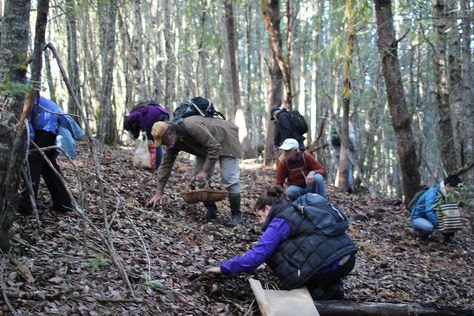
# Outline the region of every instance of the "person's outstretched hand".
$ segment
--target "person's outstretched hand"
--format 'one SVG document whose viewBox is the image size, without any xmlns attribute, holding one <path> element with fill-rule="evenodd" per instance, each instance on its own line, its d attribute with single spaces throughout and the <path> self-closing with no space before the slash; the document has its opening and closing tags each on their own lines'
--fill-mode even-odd
<svg viewBox="0 0 474 316">
<path fill-rule="evenodd" d="M 222 272 L 220 268 L 221 267 L 211 267 L 207 269 L 206 268 L 205 273 L 212 274 L 221 274 Z"/>
<path fill-rule="evenodd" d="M 162 198 L 162 193 L 159 191 L 157 191 L 153 196 L 147 203 L 147 206 L 151 206 L 154 207 L 158 204 L 161 204 Z"/>
</svg>

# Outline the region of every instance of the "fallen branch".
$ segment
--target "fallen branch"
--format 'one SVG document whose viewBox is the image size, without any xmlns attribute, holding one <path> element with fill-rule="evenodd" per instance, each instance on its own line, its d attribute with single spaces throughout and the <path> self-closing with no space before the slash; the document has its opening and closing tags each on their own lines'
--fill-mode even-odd
<svg viewBox="0 0 474 316">
<path fill-rule="evenodd" d="M 367 302 L 329 301 L 317 301 L 315 304 L 321 316 L 345 316 L 349 315 L 354 316 L 376 316 L 380 315 L 391 316 L 407 316 L 411 315 L 426 316 L 442 316 L 457 315 L 455 316 L 473 315 L 474 311 L 473 309 L 458 309 L 454 307 L 444 306 L 438 306 L 434 304 L 404 303 L 389 303 Z"/>
</svg>

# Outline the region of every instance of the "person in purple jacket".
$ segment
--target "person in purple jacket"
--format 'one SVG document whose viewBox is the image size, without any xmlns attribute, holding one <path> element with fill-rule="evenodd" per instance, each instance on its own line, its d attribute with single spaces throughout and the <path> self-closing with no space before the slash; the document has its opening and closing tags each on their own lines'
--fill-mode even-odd
<svg viewBox="0 0 474 316">
<path fill-rule="evenodd" d="M 170 117 L 170 112 L 165 108 L 159 105 L 158 101 L 152 100 L 148 100 L 139 103 L 125 118 L 124 123 L 124 129 L 128 131 L 131 138 L 136 139 L 139 137 L 141 131 L 145 132 L 148 140 L 154 140 L 151 131 L 154 124 L 159 121 L 168 121 Z M 161 146 L 155 147 L 152 143 L 149 146 L 150 155 L 152 158 L 150 165 L 153 169 L 158 169 L 163 157 L 163 151 Z"/>
<path fill-rule="evenodd" d="M 342 278 L 348 274 L 354 268 L 356 247 L 348 235 L 343 233 L 332 236 L 323 235 L 313 220 L 318 217 L 306 209 L 309 214 L 298 212 L 284 197 L 283 188 L 275 187 L 268 190 L 257 200 L 254 207 L 260 217 L 264 231 L 256 245 L 251 249 L 241 256 L 237 256 L 216 267 L 210 267 L 204 272 L 218 274 L 230 274 L 253 271 L 265 262 L 279 279 L 283 289 L 288 290 L 306 286 L 314 299 L 339 299 L 343 298 Z M 324 197 L 318 196 L 322 200 L 327 201 Z"/>
</svg>

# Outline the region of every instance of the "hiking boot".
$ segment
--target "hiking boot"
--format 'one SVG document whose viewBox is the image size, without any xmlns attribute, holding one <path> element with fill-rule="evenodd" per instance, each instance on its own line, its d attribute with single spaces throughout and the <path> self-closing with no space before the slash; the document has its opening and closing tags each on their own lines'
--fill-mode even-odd
<svg viewBox="0 0 474 316">
<path fill-rule="evenodd" d="M 229 194 L 228 198 L 232 215 L 231 221 L 230 223 L 235 226 L 241 224 L 241 213 L 240 209 L 241 199 L 240 193 L 238 194 L 233 194 L 231 195 Z"/>
<path fill-rule="evenodd" d="M 231 224 L 235 226 L 240 225 L 241 225 L 241 214 L 239 213 L 233 213 L 231 219 Z"/>
</svg>

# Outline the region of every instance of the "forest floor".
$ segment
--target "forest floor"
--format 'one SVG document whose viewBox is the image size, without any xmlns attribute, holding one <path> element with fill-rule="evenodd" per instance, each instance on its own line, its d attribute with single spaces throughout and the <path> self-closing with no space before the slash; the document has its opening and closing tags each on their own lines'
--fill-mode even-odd
<svg viewBox="0 0 474 316">
<path fill-rule="evenodd" d="M 18 216 L 11 230 L 12 249 L 10 257 L 3 256 L 0 274 L 2 290 L 0 315 L 44 315 L 49 314 L 72 315 L 261 315 L 247 279 L 253 278 L 261 281 L 264 287 L 272 288 L 278 283 L 266 267 L 262 267 L 253 273 L 230 276 L 212 276 L 202 273 L 205 269 L 246 251 L 258 240 L 262 229 L 251 207 L 264 187 L 273 184 L 274 171 L 257 164 L 242 162 L 241 177 L 243 216 L 244 225 L 233 227 L 227 224 L 230 215 L 227 202 L 219 202 L 219 219 L 210 223 L 203 220 L 204 208 L 200 205 L 189 205 L 184 202 L 177 191 L 187 189 L 191 172 L 191 162 L 181 155 L 166 190 L 165 203 L 154 209 L 146 206 L 146 202 L 154 192 L 155 180 L 152 172 L 132 167 L 132 148 L 112 149 L 103 145 L 98 148 L 102 179 L 96 176 L 94 162 L 86 146 L 81 144 L 75 169 L 64 157 L 59 160 L 69 186 L 85 212 L 85 219 L 74 212 L 60 215 L 49 210 L 49 195 L 42 184 L 38 200 L 39 218 Z M 459 244 L 452 246 L 444 245 L 440 234 L 436 233 L 428 240 L 418 240 L 410 229 L 407 212 L 400 202 L 381 198 L 372 201 L 366 193 L 347 195 L 330 186 L 327 196 L 343 209 L 351 220 L 349 232 L 359 248 L 355 270 L 345 279 L 346 300 L 354 302 L 429 303 L 463 309 L 474 309 L 474 241 L 469 226 L 469 214 L 466 209 L 462 209 L 464 228 L 456 236 Z M 103 240 L 111 240 L 125 272 L 121 274 Z M 102 195 L 99 183 L 105 188 Z M 128 277 L 129 285 L 123 280 Z M 104 214 L 101 205 L 106 206 Z"/>
</svg>

